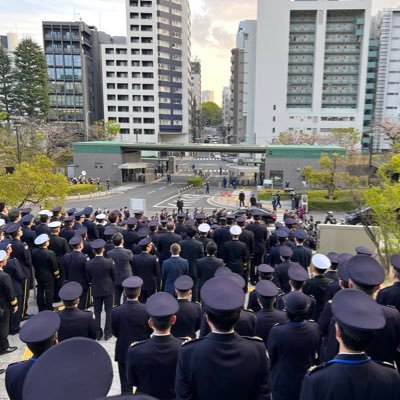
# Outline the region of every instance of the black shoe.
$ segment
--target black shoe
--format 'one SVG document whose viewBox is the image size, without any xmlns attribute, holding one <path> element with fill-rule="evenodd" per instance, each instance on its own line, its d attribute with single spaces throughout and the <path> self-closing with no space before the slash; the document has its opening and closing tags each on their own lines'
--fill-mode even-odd
<svg viewBox="0 0 400 400">
<path fill-rule="evenodd" d="M 21 320 L 23 321 L 27 320 L 33 316 L 34 315 L 29 314 L 25 314 L 24 318 Z"/>
<path fill-rule="evenodd" d="M 1 352 L 0 351 L 0 355 L 11 353 L 17 350 L 17 347 L 15 346 L 11 346 L 9 347 L 5 350 Z"/>
<path fill-rule="evenodd" d="M 104 340 L 107 341 L 113 336 L 112 333 L 106 333 L 104 336 Z"/>
<path fill-rule="evenodd" d="M 100 341 L 102 339 L 103 335 L 102 331 L 101 333 L 100 331 L 98 334 L 97 332 L 96 339 L 98 341 Z"/>
</svg>

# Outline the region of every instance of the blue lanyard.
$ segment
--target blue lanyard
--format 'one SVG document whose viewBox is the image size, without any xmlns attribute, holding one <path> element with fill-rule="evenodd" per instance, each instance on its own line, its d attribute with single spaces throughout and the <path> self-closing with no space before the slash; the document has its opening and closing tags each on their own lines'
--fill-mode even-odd
<svg viewBox="0 0 400 400">
<path fill-rule="evenodd" d="M 353 365 L 357 365 L 364 364 L 370 361 L 371 359 L 369 356 L 367 359 L 361 360 L 352 360 L 338 359 L 334 359 L 328 362 L 331 363 L 348 364 Z"/>
<path fill-rule="evenodd" d="M 32 357 L 30 358 L 29 359 L 28 361 L 34 362 L 33 363 L 37 361 L 37 359 Z"/>
</svg>

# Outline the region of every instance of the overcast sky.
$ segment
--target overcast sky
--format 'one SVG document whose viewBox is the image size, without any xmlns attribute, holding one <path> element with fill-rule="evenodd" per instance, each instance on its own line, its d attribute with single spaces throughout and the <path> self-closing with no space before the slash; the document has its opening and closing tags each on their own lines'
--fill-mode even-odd
<svg viewBox="0 0 400 400">
<path fill-rule="evenodd" d="M 202 88 L 215 91 L 217 103 L 221 101 L 221 95 L 223 86 L 228 84 L 230 76 L 230 49 L 234 47 L 239 20 L 250 19 L 256 19 L 256 8 L 257 0 L 189 0 L 192 8 L 192 57 L 198 56 L 202 63 Z M 125 0 L 0 0 L 1 17 L 0 28 L 0 35 L 9 32 L 17 32 L 20 37 L 29 36 L 33 37 L 38 43 L 42 44 L 41 23 L 44 20 L 71 21 L 81 19 L 90 25 L 94 25 L 111 35 L 126 35 L 125 12 Z M 379 9 L 387 7 L 400 7 L 400 0 L 373 0 L 373 12 Z"/>
</svg>

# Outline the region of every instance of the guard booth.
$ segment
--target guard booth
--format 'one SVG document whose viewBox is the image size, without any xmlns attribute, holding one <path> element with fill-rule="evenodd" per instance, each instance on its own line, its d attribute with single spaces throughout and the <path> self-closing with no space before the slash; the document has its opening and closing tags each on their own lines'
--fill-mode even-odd
<svg viewBox="0 0 400 400">
<path fill-rule="evenodd" d="M 118 166 L 118 168 L 122 173 L 122 183 L 136 182 L 143 183 L 149 183 L 149 180 L 152 176 L 153 166 L 147 163 L 136 162 L 138 163 L 126 163 Z"/>
</svg>

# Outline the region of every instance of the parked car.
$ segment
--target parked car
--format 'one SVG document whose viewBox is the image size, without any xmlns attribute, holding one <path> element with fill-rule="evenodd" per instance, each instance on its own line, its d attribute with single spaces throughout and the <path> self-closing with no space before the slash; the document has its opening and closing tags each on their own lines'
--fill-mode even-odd
<svg viewBox="0 0 400 400">
<path fill-rule="evenodd" d="M 275 213 L 266 209 L 254 207 L 242 207 L 237 209 L 232 212 L 235 216 L 243 215 L 245 212 L 248 217 L 251 216 L 253 210 L 256 210 L 261 211 L 263 221 L 267 224 L 274 224 L 276 221 L 277 217 Z"/>
<path fill-rule="evenodd" d="M 372 225 L 374 224 L 374 220 L 373 211 L 371 207 L 367 207 L 360 210 L 353 210 L 345 213 L 345 224 L 350 225 L 359 225 L 363 224 Z"/>
</svg>

